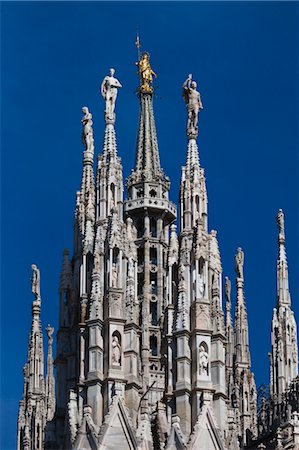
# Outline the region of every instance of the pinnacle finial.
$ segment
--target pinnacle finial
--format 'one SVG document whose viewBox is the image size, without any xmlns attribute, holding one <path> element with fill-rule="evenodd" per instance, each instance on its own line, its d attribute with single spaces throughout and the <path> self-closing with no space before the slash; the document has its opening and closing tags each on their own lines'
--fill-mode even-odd
<svg viewBox="0 0 299 450">
<path fill-rule="evenodd" d="M 122 87 L 121 83 L 114 76 L 115 72 L 115 68 L 110 68 L 109 75 L 105 76 L 105 77 L 101 85 L 101 93 L 105 101 L 105 118 L 106 124 L 115 124 L 115 107 L 118 89 Z"/>
<path fill-rule="evenodd" d="M 198 117 L 199 113 L 203 108 L 200 93 L 196 90 L 197 86 L 196 82 L 192 80 L 192 74 L 189 74 L 187 79 L 183 85 L 183 97 L 187 107 L 188 116 L 187 123 L 187 133 L 188 139 L 196 139 L 198 135 Z"/>
<path fill-rule="evenodd" d="M 154 90 L 152 84 L 153 80 L 153 76 L 157 77 L 156 73 L 152 70 L 150 63 L 150 54 L 147 52 L 143 52 L 139 58 L 138 62 L 136 64 L 138 67 L 138 73 L 140 78 L 140 82 L 139 91 L 140 93 L 151 94 L 152 94 Z M 140 41 L 139 44 L 140 46 Z"/>
</svg>

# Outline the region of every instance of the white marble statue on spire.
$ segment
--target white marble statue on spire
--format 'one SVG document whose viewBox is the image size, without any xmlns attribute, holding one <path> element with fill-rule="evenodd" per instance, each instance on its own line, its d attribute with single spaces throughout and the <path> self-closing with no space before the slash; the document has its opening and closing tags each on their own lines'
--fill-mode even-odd
<svg viewBox="0 0 299 450">
<path fill-rule="evenodd" d="M 244 253 L 240 247 L 238 247 L 237 252 L 235 256 L 235 270 L 238 278 L 244 279 L 243 269 L 244 261 Z"/>
<path fill-rule="evenodd" d="M 32 275 L 31 279 L 32 287 L 32 292 L 34 295 L 36 299 L 40 299 L 40 271 L 35 264 L 32 264 L 31 269 L 32 267 Z"/>
<path fill-rule="evenodd" d="M 82 142 L 86 150 L 90 150 L 93 151 L 93 147 L 94 143 L 93 133 L 92 124 L 93 124 L 92 119 L 92 115 L 89 111 L 88 107 L 84 106 L 82 109 L 82 113 L 84 114 L 83 118 L 81 120 L 82 125 L 83 123 L 82 138 Z"/>
<path fill-rule="evenodd" d="M 114 77 L 115 69 L 111 68 L 110 70 L 110 74 L 105 77 L 101 85 L 101 93 L 106 103 L 105 110 L 105 120 L 115 122 L 115 106 L 118 90 L 118 89 L 122 87 L 121 83 Z"/>
<path fill-rule="evenodd" d="M 187 126 L 187 134 L 189 138 L 196 138 L 198 134 L 198 115 L 200 111 L 203 107 L 200 94 L 197 90 L 197 83 L 194 81 L 192 81 L 192 74 L 189 74 L 187 79 L 183 85 L 183 97 L 187 106 L 188 115 Z"/>
</svg>

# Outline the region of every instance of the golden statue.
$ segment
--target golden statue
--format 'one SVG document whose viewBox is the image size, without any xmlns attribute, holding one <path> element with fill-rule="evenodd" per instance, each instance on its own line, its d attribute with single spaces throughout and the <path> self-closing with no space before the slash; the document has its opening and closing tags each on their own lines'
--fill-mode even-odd
<svg viewBox="0 0 299 450">
<path fill-rule="evenodd" d="M 138 65 L 138 71 L 140 78 L 140 92 L 147 93 L 153 93 L 153 88 L 151 85 L 153 81 L 153 76 L 157 78 L 157 76 L 150 66 L 149 58 L 151 57 L 149 55 L 146 51 L 141 57 L 136 65 Z"/>
</svg>

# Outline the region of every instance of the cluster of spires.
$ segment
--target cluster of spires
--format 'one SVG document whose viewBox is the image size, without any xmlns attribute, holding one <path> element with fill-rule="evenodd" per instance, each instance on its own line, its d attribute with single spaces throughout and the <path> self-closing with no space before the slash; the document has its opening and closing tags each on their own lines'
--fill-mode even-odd
<svg viewBox="0 0 299 450">
<path fill-rule="evenodd" d="M 168 323 L 168 335 L 188 328 L 191 320 L 186 292 L 187 265 L 190 252 L 189 242 L 193 242 L 193 249 L 198 268 L 202 260 L 208 260 L 213 274 L 211 282 L 212 304 L 211 319 L 214 334 L 219 334 L 221 343 L 227 342 L 225 365 L 226 369 L 226 392 L 218 392 L 228 399 L 228 444 L 230 449 L 237 449 L 240 440 L 244 446 L 250 442 L 245 430 L 251 429 L 253 439 L 259 435 L 256 406 L 256 389 L 251 366 L 243 273 L 244 253 L 239 247 L 235 258 L 237 298 L 233 323 L 231 311 L 231 284 L 227 276 L 225 285 L 226 307 L 226 318 L 224 323 L 221 301 L 221 277 L 222 269 L 216 231 L 208 232 L 207 195 L 204 170 L 200 165 L 196 139 L 198 132 L 198 114 L 203 105 L 190 75 L 182 87 L 188 111 L 187 133 L 188 141 L 186 165 L 182 169 L 180 196 L 181 222 L 180 243 L 174 223 L 170 224 L 169 255 L 169 266 L 180 263 L 178 267 L 178 312 Z M 117 154 L 115 130 L 115 114 L 114 110 L 117 90 L 121 85 L 112 72 L 102 83 L 102 92 L 106 102 L 105 117 L 106 122 L 103 152 L 99 155 L 96 182 L 94 178 L 94 146 L 92 116 L 87 107 L 83 108 L 83 136 L 84 151 L 81 189 L 77 193 L 77 201 L 75 215 L 75 243 L 74 256 L 71 264 L 68 251 L 64 251 L 60 285 L 60 330 L 74 325 L 76 318 L 76 299 L 71 298 L 72 272 L 80 272 L 80 283 L 75 287 L 79 290 L 80 304 L 78 321 L 79 327 L 79 346 L 85 346 L 86 321 L 103 317 L 103 307 L 100 301 L 104 288 L 99 267 L 105 251 L 103 235 L 107 230 L 112 249 L 115 242 L 120 243 L 124 226 L 126 234 L 131 227 L 130 218 L 123 225 L 122 176 L 121 161 Z M 43 448 L 44 439 L 54 439 L 51 426 L 46 427 L 54 419 L 55 403 L 52 347 L 53 328 L 47 326 L 48 344 L 47 371 L 46 382 L 43 377 L 44 368 L 40 314 L 41 300 L 39 290 L 35 290 L 32 311 L 32 329 L 29 344 L 28 362 L 24 370 L 25 383 L 23 397 L 20 403 L 19 418 L 18 449 Z M 162 200 L 173 213 L 172 223 L 176 215 L 175 208 L 168 200 L 169 180 L 161 169 L 152 103 L 152 80 L 155 75 L 150 66 L 148 53 L 143 53 L 138 64 L 140 79 L 139 95 L 140 101 L 140 114 L 135 167 L 127 182 L 127 187 L 132 204 L 137 201 L 132 193 L 140 183 L 158 182 Z M 271 396 L 279 398 L 297 374 L 298 354 L 292 355 L 293 363 L 286 373 L 273 362 L 278 355 L 281 336 L 276 342 L 277 329 L 286 330 L 285 320 L 292 320 L 292 330 L 296 325 L 290 307 L 283 213 L 280 209 L 277 217 L 279 251 L 277 265 L 277 307 L 274 311 L 272 337 Z M 71 389 L 68 405 L 68 417 L 72 444 L 77 440 L 75 417 L 81 416 L 81 429 L 88 426 L 96 436 L 104 435 L 105 424 L 100 428 L 92 417 L 92 407 L 77 404 L 77 394 Z M 140 400 L 141 419 L 137 431 L 137 442 L 148 439 L 149 390 L 154 386 L 149 384 L 149 372 L 144 371 L 143 395 Z M 167 448 L 182 448 L 170 446 L 170 442 L 181 442 L 183 448 L 187 425 L 177 414 L 172 421 L 172 427 Z M 92 285 L 89 299 L 87 273 L 81 268 L 89 266 L 89 255 L 95 252 L 98 256 L 94 260 L 91 276 Z M 78 376 L 80 389 L 84 387 L 85 377 L 84 354 L 81 353 Z M 113 262 L 108 268 L 110 287 L 119 288 L 119 281 L 113 277 Z M 123 397 L 123 386 L 121 382 L 113 385 L 113 390 Z M 199 296 L 206 297 L 205 287 L 198 282 L 196 289 Z M 108 416 L 120 400 L 113 397 Z M 57 363 L 64 349 L 57 343 Z M 59 420 L 59 410 L 64 408 L 63 399 L 57 409 L 56 427 Z M 32 425 L 32 414 L 40 418 L 40 423 Z M 193 431 L 190 438 L 191 445 L 196 445 L 196 435 Z M 286 344 L 282 360 L 288 359 L 289 349 Z M 204 398 L 204 409 L 209 407 L 209 395 Z M 129 254 L 137 251 L 133 247 L 123 249 Z M 34 434 L 35 445 L 32 440 L 32 428 L 40 431 Z M 37 407 L 46 412 L 42 414 L 37 414 Z M 275 371 L 280 371 L 277 385 Z M 292 345 L 296 350 L 297 340 L 294 345 L 294 330 Z M 129 280 L 127 289 L 134 289 Z M 131 310 L 134 317 L 134 306 L 128 305 Z M 145 193 L 141 191 L 140 196 L 145 199 Z M 130 211 L 128 200 L 125 208 Z M 220 429 L 221 421 L 216 413 Z M 166 313 L 171 316 L 171 307 Z M 144 355 L 149 351 L 143 348 Z M 174 294 L 169 291 L 169 298 Z"/>
</svg>

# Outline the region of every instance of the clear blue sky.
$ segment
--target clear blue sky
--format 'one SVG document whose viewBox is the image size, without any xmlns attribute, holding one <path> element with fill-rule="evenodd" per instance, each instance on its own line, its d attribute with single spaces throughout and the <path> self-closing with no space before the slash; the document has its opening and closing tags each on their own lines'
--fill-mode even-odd
<svg viewBox="0 0 299 450">
<path fill-rule="evenodd" d="M 75 203 L 75 192 L 80 186 L 82 158 L 81 131 L 81 107 L 87 104 L 94 116 L 94 132 L 97 152 L 101 151 L 103 132 L 103 103 L 98 87 L 111 66 L 116 68 L 116 75 L 123 85 L 117 104 L 117 136 L 119 153 L 122 158 L 125 178 L 129 174 L 134 162 L 138 109 L 138 101 L 134 93 L 137 84 L 135 34 L 139 25 L 143 49 L 150 51 L 153 69 L 158 73 L 155 112 L 162 166 L 172 182 L 171 199 L 177 202 L 181 166 L 185 163 L 186 147 L 185 125 L 186 114 L 180 87 L 190 71 L 198 83 L 204 106 L 200 119 L 199 145 L 201 162 L 206 171 L 209 205 L 209 228 L 218 230 L 224 275 L 230 276 L 234 287 L 234 255 L 237 247 L 242 246 L 245 252 L 245 291 L 248 308 L 252 364 L 258 385 L 268 382 L 268 358 L 271 317 L 276 298 L 276 279 L 277 231 L 275 219 L 278 208 L 285 209 L 287 247 L 293 308 L 298 315 L 298 200 L 298 4 L 282 2 L 139 3 L 111 2 L 21 3 L 11 2 L 1 4 L 2 108 L 2 151 L 1 252 L 2 260 L 1 325 L 2 363 L 1 372 L 2 450 L 14 449 L 18 404 L 22 391 L 22 367 L 26 360 L 31 317 L 30 264 L 35 263 L 41 268 L 43 329 L 49 322 L 57 328 L 59 275 L 63 248 L 72 246 L 73 215 Z"/>
</svg>

